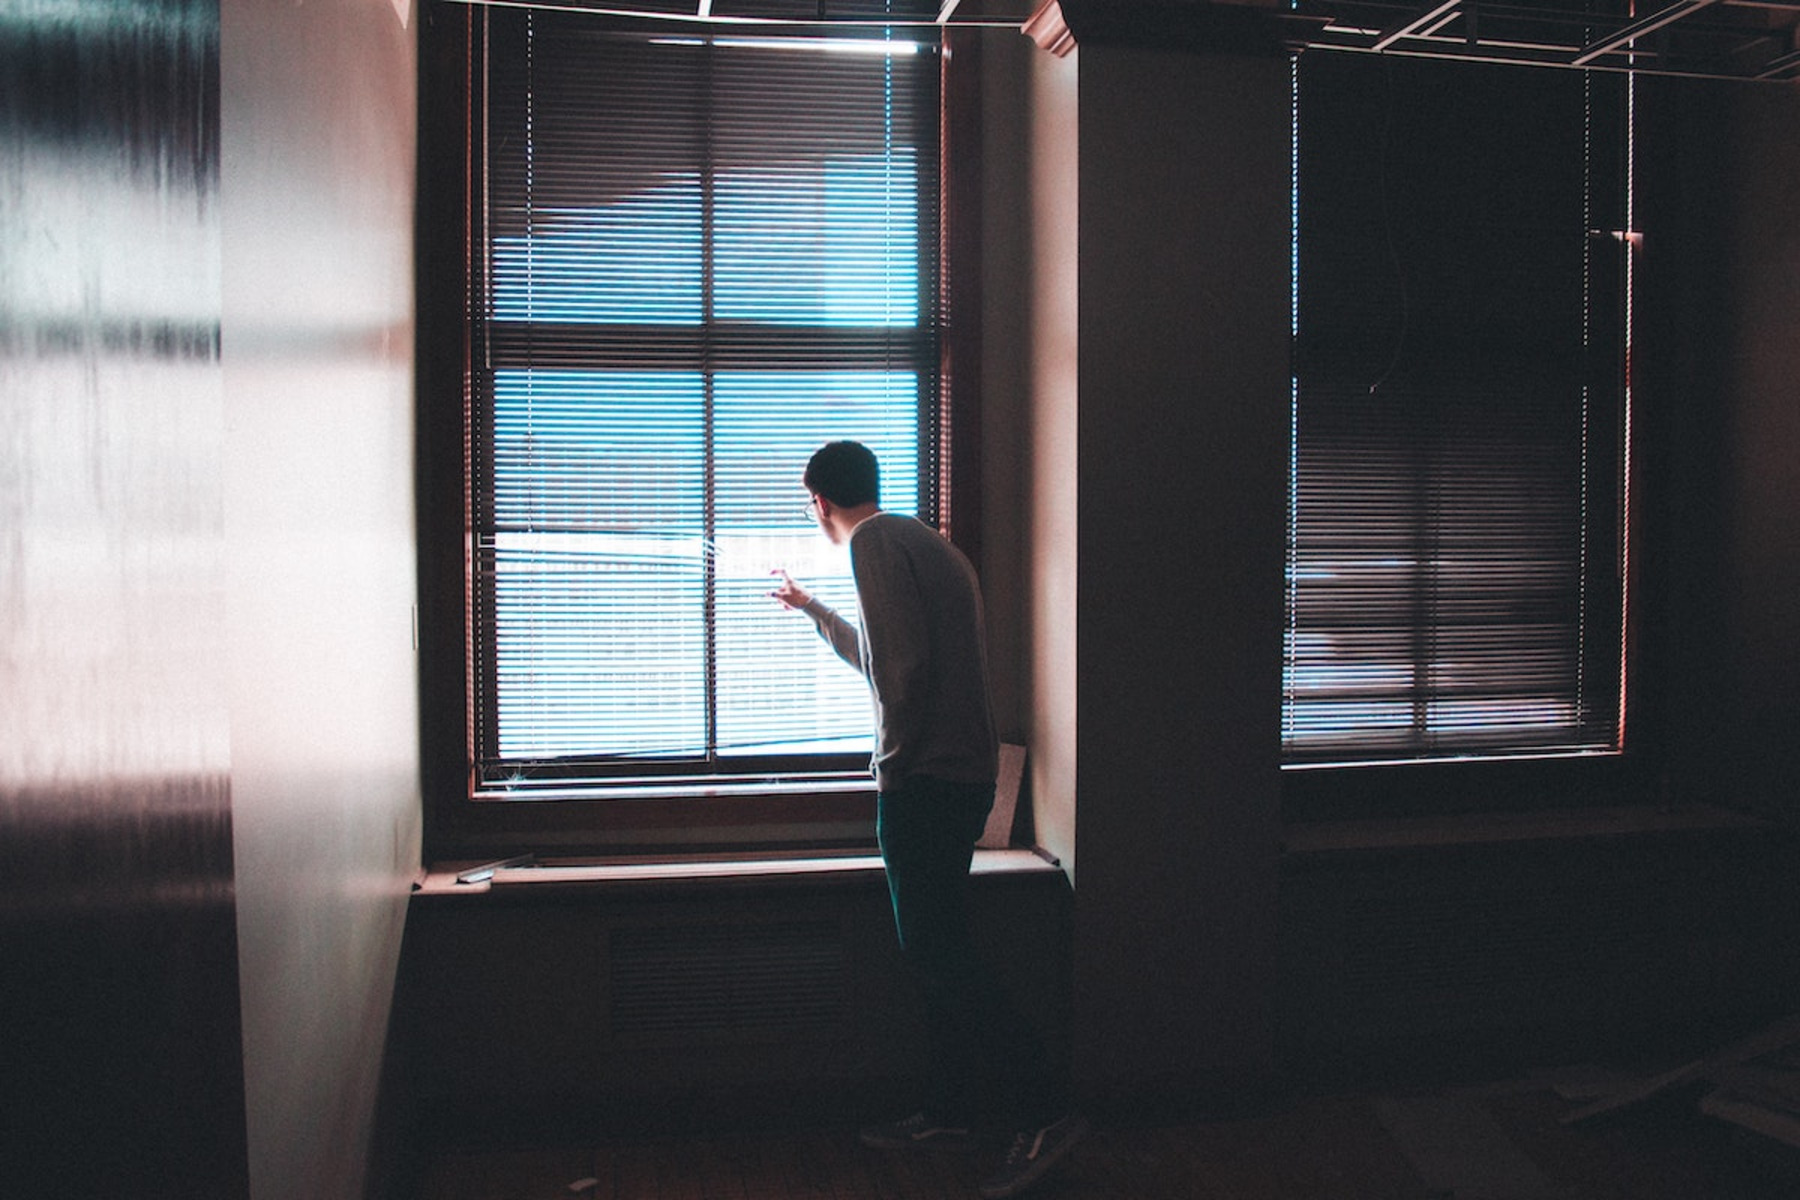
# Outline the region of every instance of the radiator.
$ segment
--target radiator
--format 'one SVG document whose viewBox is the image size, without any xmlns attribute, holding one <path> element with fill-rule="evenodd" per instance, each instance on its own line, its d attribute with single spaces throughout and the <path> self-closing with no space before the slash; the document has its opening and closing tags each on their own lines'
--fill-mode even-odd
<svg viewBox="0 0 1800 1200">
<path fill-rule="evenodd" d="M 845 924 L 834 920 L 735 921 L 614 927 L 607 933 L 603 967 L 606 991 L 606 1029 L 614 1042 L 643 1045 L 680 1045 L 760 1042 L 840 1034 L 848 1020 L 850 955 Z"/>
</svg>

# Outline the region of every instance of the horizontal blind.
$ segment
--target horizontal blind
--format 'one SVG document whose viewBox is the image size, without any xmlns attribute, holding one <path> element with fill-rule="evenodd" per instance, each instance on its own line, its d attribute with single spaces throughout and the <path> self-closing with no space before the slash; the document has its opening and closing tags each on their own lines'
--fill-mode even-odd
<svg viewBox="0 0 1800 1200">
<path fill-rule="evenodd" d="M 816 446 L 839 437 L 865 441 L 882 461 L 885 508 L 928 512 L 935 495 L 937 65 L 929 45 L 647 37 L 574 14 L 487 9 L 486 255 L 475 300 L 479 359 L 470 404 L 476 566 L 476 739 L 482 774 L 491 781 L 536 772 L 803 770 L 868 752 L 871 714 L 864 682 L 828 652 L 809 624 L 768 597 L 774 568 L 789 569 L 827 602 L 853 616 L 856 603 L 843 552 L 832 550 L 803 511 L 802 467 Z"/>
<path fill-rule="evenodd" d="M 1345 55 L 1304 56 L 1298 64 L 1295 389 L 1283 743 L 1288 762 L 1345 762 L 1613 749 L 1617 745 L 1621 662 L 1622 271 L 1615 242 L 1593 234 L 1622 222 L 1622 84 L 1582 74 Z"/>
</svg>

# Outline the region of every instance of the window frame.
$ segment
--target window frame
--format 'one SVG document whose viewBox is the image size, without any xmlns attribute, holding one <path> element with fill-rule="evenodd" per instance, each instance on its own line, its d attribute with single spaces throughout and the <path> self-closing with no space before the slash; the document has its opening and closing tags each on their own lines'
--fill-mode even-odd
<svg viewBox="0 0 1800 1200">
<path fill-rule="evenodd" d="M 658 780 L 655 768 L 606 787 L 552 778 L 501 801 L 484 788 L 475 764 L 474 615 L 471 455 L 464 419 L 473 342 L 462 298 L 468 294 L 467 265 L 480 231 L 474 135 L 484 102 L 479 62 L 485 50 L 481 7 L 443 3 L 428 6 L 421 24 L 420 183 L 417 239 L 418 313 L 419 671 L 426 855 L 433 860 L 499 857 L 527 851 L 574 854 L 769 853 L 867 848 L 873 844 L 874 785 L 862 758 L 801 776 L 758 769 L 772 764 L 755 762 L 718 777 Z M 978 563 L 980 510 L 978 229 L 980 225 L 978 43 L 962 31 L 946 30 L 939 60 L 939 342 L 938 483 L 932 512 L 920 511 Z"/>
</svg>

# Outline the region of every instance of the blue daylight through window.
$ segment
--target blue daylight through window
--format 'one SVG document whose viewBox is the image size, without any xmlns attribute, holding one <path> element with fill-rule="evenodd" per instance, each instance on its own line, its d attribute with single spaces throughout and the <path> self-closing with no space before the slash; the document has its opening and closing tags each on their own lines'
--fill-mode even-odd
<svg viewBox="0 0 1800 1200">
<path fill-rule="evenodd" d="M 768 597 L 775 569 L 786 569 L 847 616 L 856 610 L 846 559 L 803 513 L 802 467 L 818 444 L 843 437 L 867 442 L 881 459 L 884 508 L 929 515 L 936 498 L 936 56 L 839 55 L 826 48 L 654 43 L 575 15 L 493 10 L 484 320 L 471 441 L 476 497 L 477 743 L 483 777 L 496 782 L 543 770 L 728 772 L 754 760 L 789 770 L 840 768 L 867 755 L 872 734 L 867 689 L 801 619 Z"/>
<path fill-rule="evenodd" d="M 494 318 L 498 320 L 637 323 L 642 322 L 698 323 L 702 318 L 703 232 L 699 181 L 671 181 L 609 208 L 533 214 L 533 227 L 526 235 L 497 238 L 494 245 Z"/>
</svg>

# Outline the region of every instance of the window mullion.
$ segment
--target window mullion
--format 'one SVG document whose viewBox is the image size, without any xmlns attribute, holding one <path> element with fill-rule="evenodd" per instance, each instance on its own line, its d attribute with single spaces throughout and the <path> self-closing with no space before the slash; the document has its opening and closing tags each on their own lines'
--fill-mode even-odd
<svg viewBox="0 0 1800 1200">
<path fill-rule="evenodd" d="M 717 466 L 717 396 L 713 348 L 716 313 L 716 206 L 715 119 L 719 101 L 711 49 L 702 57 L 703 85 L 706 91 L 705 145 L 700 166 L 700 257 L 702 422 L 703 492 L 703 591 L 706 758 L 714 763 L 719 759 L 718 636 L 717 606 L 719 597 L 717 570 L 718 471 Z"/>
</svg>

